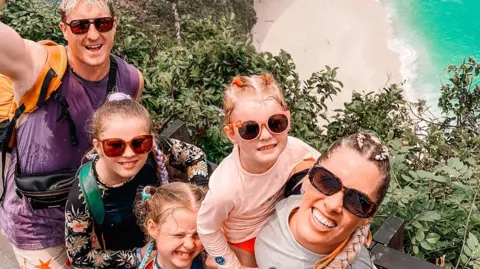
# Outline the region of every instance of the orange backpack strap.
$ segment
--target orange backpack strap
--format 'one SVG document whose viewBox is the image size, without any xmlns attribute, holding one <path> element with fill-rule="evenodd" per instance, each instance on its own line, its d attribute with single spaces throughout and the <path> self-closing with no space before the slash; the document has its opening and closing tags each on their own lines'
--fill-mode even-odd
<svg viewBox="0 0 480 269">
<path fill-rule="evenodd" d="M 0 122 L 7 120 L 12 117 L 16 108 L 16 105 L 14 101 L 14 96 L 12 84 L 13 83 L 11 79 L 10 78 L 0 74 Z"/>
<path fill-rule="evenodd" d="M 47 40 L 38 42 L 47 48 L 47 60 L 40 73 L 34 85 L 23 97 L 19 102 L 18 107 L 25 106 L 23 113 L 29 113 L 33 111 L 38 107 L 42 107 L 44 104 L 58 88 L 65 73 L 67 66 L 67 58 L 65 46 L 58 45 L 52 41 Z"/>
</svg>

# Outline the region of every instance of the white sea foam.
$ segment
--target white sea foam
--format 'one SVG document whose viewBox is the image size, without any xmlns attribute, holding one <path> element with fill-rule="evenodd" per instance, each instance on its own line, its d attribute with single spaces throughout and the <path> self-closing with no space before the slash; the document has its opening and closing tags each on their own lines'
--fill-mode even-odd
<svg viewBox="0 0 480 269">
<path fill-rule="evenodd" d="M 436 115 L 440 113 L 437 103 L 439 97 L 438 86 L 436 82 L 425 80 L 419 72 L 424 72 L 431 73 L 435 68 L 430 58 L 430 53 L 426 48 L 422 46 L 423 38 L 420 33 L 416 33 L 416 29 L 409 29 L 400 23 L 405 23 L 405 14 L 400 18 L 395 7 L 396 2 L 388 0 L 374 0 L 382 3 L 386 12 L 386 18 L 388 25 L 388 31 L 387 44 L 389 49 L 399 54 L 400 62 L 400 74 L 405 82 L 403 86 L 405 98 L 409 101 L 415 102 L 420 99 L 424 99 L 430 108 L 432 113 Z M 438 75 L 431 74 L 426 77 L 438 77 Z"/>
<path fill-rule="evenodd" d="M 400 74 L 405 82 L 403 86 L 406 99 L 410 101 L 417 100 L 419 96 L 414 89 L 418 76 L 418 53 L 410 42 L 405 37 L 401 36 L 395 24 L 398 20 L 397 14 L 393 6 L 393 3 L 386 3 L 385 1 L 375 0 L 374 1 L 382 3 L 385 9 L 388 26 L 388 31 L 387 44 L 389 49 L 399 54 L 401 66 L 400 67 Z"/>
</svg>

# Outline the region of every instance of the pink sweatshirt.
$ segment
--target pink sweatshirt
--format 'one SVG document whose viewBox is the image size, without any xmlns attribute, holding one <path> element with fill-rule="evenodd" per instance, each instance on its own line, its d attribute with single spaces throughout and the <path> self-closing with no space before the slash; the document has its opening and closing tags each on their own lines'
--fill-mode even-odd
<svg viewBox="0 0 480 269">
<path fill-rule="evenodd" d="M 208 253 L 215 258 L 220 268 L 238 269 L 241 265 L 238 259 L 230 248 L 227 242 L 236 243 L 243 242 L 256 237 L 260 230 L 274 211 L 276 203 L 283 198 L 284 186 L 292 170 L 296 164 L 309 157 L 318 158 L 320 153 L 300 140 L 293 137 L 288 137 L 287 145 L 272 168 L 263 174 L 250 174 L 242 168 L 239 158 L 239 152 L 236 146 L 232 153 L 223 160 L 211 176 L 209 182 L 209 190 L 200 208 L 197 219 L 198 233 Z"/>
</svg>

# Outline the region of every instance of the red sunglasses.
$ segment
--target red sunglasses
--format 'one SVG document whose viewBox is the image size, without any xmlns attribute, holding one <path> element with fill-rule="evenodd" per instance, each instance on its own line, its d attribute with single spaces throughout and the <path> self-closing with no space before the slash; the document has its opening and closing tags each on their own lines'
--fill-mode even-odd
<svg viewBox="0 0 480 269">
<path fill-rule="evenodd" d="M 240 120 L 233 123 L 226 125 L 230 128 L 236 127 L 241 138 L 247 141 L 257 139 L 260 135 L 262 125 L 266 126 L 270 133 L 275 134 L 280 134 L 284 132 L 288 129 L 289 123 L 288 117 L 283 114 L 275 114 L 270 117 L 267 122 L 259 122 L 251 120 L 245 122 Z"/>
<path fill-rule="evenodd" d="M 153 135 L 142 135 L 133 138 L 133 139 L 127 142 L 123 140 L 118 138 L 114 138 L 106 139 L 101 141 L 105 155 L 109 157 L 117 157 L 123 155 L 128 145 L 136 155 L 147 153 L 151 151 L 153 146 Z"/>
<path fill-rule="evenodd" d="M 106 32 L 111 31 L 114 25 L 114 19 L 110 17 L 101 17 L 103 18 L 89 19 L 85 19 L 73 20 L 69 23 L 65 22 L 64 23 L 71 28 L 72 33 L 77 35 L 84 34 L 88 32 L 91 24 L 93 24 L 98 32 Z"/>
<path fill-rule="evenodd" d="M 332 195 L 340 191 L 344 191 L 343 200 L 343 207 L 354 215 L 361 218 L 369 218 L 374 214 L 377 208 L 377 204 L 372 201 L 367 195 L 357 190 L 347 188 L 342 184 L 340 179 L 331 172 L 317 163 L 310 171 L 309 174 L 310 183 L 320 192 L 328 196 Z"/>
</svg>

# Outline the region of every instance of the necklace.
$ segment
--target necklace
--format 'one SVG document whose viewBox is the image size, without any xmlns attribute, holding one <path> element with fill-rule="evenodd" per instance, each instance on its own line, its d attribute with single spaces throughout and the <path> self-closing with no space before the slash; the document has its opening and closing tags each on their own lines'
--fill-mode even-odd
<svg viewBox="0 0 480 269">
<path fill-rule="evenodd" d="M 153 247 L 153 241 L 150 241 L 150 242 L 145 255 L 143 258 L 139 267 L 139 269 L 144 269 L 146 265 L 148 259 L 152 251 Z"/>
</svg>

